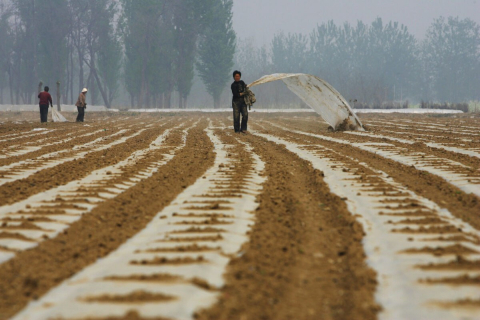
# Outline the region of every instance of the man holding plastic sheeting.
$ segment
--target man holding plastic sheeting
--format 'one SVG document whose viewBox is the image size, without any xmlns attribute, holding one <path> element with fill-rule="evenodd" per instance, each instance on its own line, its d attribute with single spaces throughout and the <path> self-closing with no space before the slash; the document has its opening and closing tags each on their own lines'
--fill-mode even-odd
<svg viewBox="0 0 480 320">
<path fill-rule="evenodd" d="M 234 129 L 236 133 L 247 133 L 248 111 L 247 106 L 245 103 L 244 95 L 246 94 L 247 90 L 247 86 L 244 81 L 241 80 L 241 71 L 234 71 L 233 75 L 234 81 L 231 86 L 233 97 L 232 102 L 234 125 Z M 240 124 L 240 114 L 242 118 Z"/>
<path fill-rule="evenodd" d="M 87 88 L 84 88 L 80 94 L 77 101 L 75 105 L 77 106 L 78 114 L 76 120 L 76 122 L 84 122 L 84 118 L 86 106 L 87 106 L 86 101 Z"/>
<path fill-rule="evenodd" d="M 44 90 L 44 91 L 39 93 L 38 97 L 40 100 L 39 99 L 40 114 L 40 118 L 42 123 L 46 123 L 47 122 L 48 114 L 48 110 L 49 104 L 53 109 L 53 104 L 51 95 L 49 93 L 49 87 L 45 85 Z"/>
</svg>

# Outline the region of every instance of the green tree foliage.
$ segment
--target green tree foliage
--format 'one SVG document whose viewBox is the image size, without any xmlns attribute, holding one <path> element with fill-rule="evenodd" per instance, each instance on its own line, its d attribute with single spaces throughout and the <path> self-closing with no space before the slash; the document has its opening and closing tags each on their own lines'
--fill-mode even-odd
<svg viewBox="0 0 480 320">
<path fill-rule="evenodd" d="M 90 87 L 97 88 L 107 109 L 111 107 L 111 100 L 109 93 L 115 90 L 116 84 L 110 80 L 119 74 L 118 70 L 114 68 L 119 65 L 121 60 L 120 54 L 111 50 L 118 50 L 120 46 L 117 38 L 114 34 L 114 27 L 113 23 L 116 12 L 116 2 L 112 0 L 82 0 L 86 2 L 85 6 L 87 14 L 84 16 L 86 20 L 86 29 L 84 34 L 86 49 L 86 53 L 83 57 L 83 60 L 90 70 Z M 103 65 L 101 71 L 98 66 L 100 58 L 104 63 L 107 56 L 110 60 L 108 65 Z M 92 103 L 95 104 L 95 90 L 91 90 Z M 105 74 L 105 71 L 110 72 L 110 74 Z"/>
<path fill-rule="evenodd" d="M 132 105 L 143 106 L 170 107 L 172 92 L 178 91 L 180 107 L 185 107 L 194 79 L 198 39 L 214 15 L 212 10 L 215 0 L 179 0 L 175 1 L 163 0 L 41 0 L 0 0 L 0 35 L 3 45 L 1 49 L 0 90 L 8 82 L 11 93 L 10 100 L 15 103 L 35 103 L 38 81 L 55 88 L 55 82 L 60 81 L 64 101 L 74 101 L 79 91 L 84 87 L 89 87 L 89 99 L 94 105 L 102 99 L 105 106 L 110 107 L 123 86 L 131 97 Z M 3 89 L 0 95 L 3 99 Z"/>
<path fill-rule="evenodd" d="M 0 47 L 0 104 L 4 104 L 4 96 L 3 92 L 6 87 L 9 86 L 8 79 L 12 79 L 9 75 L 11 71 L 11 54 L 13 50 L 13 43 L 12 34 L 13 32 L 9 20 L 12 14 L 10 9 L 4 1 L 0 1 L 0 39 L 3 39 L 2 44 Z"/>
<path fill-rule="evenodd" d="M 108 3 L 101 7 L 103 8 L 107 19 L 100 20 L 101 24 L 99 27 L 97 62 L 99 78 L 105 95 L 105 105 L 110 107 L 115 96 L 118 92 L 120 84 L 119 78 L 120 79 L 122 72 L 122 68 L 123 56 L 121 39 L 116 31 L 116 27 L 114 23 L 114 15 L 118 12 L 115 3 Z"/>
<path fill-rule="evenodd" d="M 400 100 L 402 93 L 414 88 L 411 81 L 416 77 L 417 45 L 416 39 L 408 31 L 406 27 L 395 22 L 383 23 L 382 19 L 378 18 L 369 26 L 359 21 L 355 27 L 347 23 L 338 26 L 331 22 L 318 26 L 310 36 L 311 42 L 310 61 L 314 67 L 315 73 L 329 81 L 334 86 L 351 97 L 365 102 L 378 104 L 386 100 Z M 399 95 L 395 94 L 398 88 Z"/>
<path fill-rule="evenodd" d="M 462 101 L 473 99 L 480 99 L 480 26 L 470 19 L 462 19 L 451 17 L 447 19 L 443 18 L 436 19 L 429 29 L 424 44 L 423 61 L 425 65 L 426 79 L 431 79 L 431 90 L 440 101 Z"/>
<path fill-rule="evenodd" d="M 347 97 L 366 103 L 379 105 L 387 101 L 398 100 L 435 100 L 457 102 L 480 99 L 480 26 L 470 19 L 442 18 L 435 20 L 427 33 L 426 39 L 420 42 L 408 31 L 407 27 L 396 22 L 385 23 L 378 17 L 370 26 L 360 22 L 353 26 L 347 23 L 339 26 L 332 21 L 317 26 L 308 38 L 302 34 L 276 35 L 272 41 L 269 54 L 272 72 L 304 72 L 314 74 L 328 81 Z M 271 99 L 271 103 L 279 103 L 279 95 L 283 101 L 289 101 L 288 97 L 280 92 L 275 92 L 276 97 Z"/>
<path fill-rule="evenodd" d="M 34 26 L 35 30 L 36 40 L 38 44 L 37 51 L 37 60 L 38 76 L 45 84 L 49 84 L 53 91 L 56 81 L 63 81 L 67 60 L 67 36 L 69 32 L 68 28 L 62 28 L 61 26 L 68 25 L 69 20 L 67 2 L 63 0 L 43 0 L 35 2 L 35 15 L 36 17 Z M 34 90 L 38 82 L 36 78 L 32 78 L 32 85 Z M 43 18 L 48 16 L 48 19 Z"/>
<path fill-rule="evenodd" d="M 122 0 L 123 8 L 121 27 L 125 49 L 126 60 L 125 71 L 125 86 L 132 99 L 132 105 L 136 97 L 138 107 L 143 107 L 148 99 L 152 89 L 151 84 L 156 84 L 161 91 L 162 87 L 161 83 L 167 74 L 171 74 L 170 70 L 160 70 L 156 67 L 160 56 L 164 57 L 171 56 L 163 49 L 171 50 L 172 45 L 164 47 L 162 45 L 166 39 L 171 38 L 172 29 L 171 16 L 168 12 L 168 1 L 163 1 L 147 0 L 143 1 L 127 0 Z"/>
<path fill-rule="evenodd" d="M 101 103 L 108 107 L 116 103 L 126 107 L 124 100 L 130 98 L 131 106 L 170 108 L 173 101 L 178 101 L 178 107 L 186 108 L 196 71 L 217 107 L 231 76 L 233 56 L 235 68 L 242 71 L 247 83 L 267 74 L 277 72 L 303 72 L 317 75 L 327 80 L 348 98 L 373 105 L 394 100 L 421 100 L 457 102 L 480 99 L 480 26 L 470 19 L 442 18 L 435 20 L 422 41 L 417 41 L 404 25 L 394 22 L 385 23 L 379 18 L 372 23 L 336 24 L 332 21 L 319 25 L 309 34 L 277 34 L 270 45 L 257 48 L 251 39 L 238 40 L 232 27 L 232 0 L 0 0 L 0 103 L 27 104 L 37 103 L 36 95 L 39 81 L 54 88 L 57 81 L 61 83 L 62 102 L 73 104 L 81 88 L 89 87 L 89 104 Z M 277 106 L 299 104 L 280 83 L 257 87 L 259 105 L 265 103 Z"/>
<path fill-rule="evenodd" d="M 199 58 L 196 66 L 200 76 L 204 83 L 208 92 L 212 97 L 214 101 L 214 108 L 220 108 L 220 97 L 231 77 L 231 73 L 233 65 L 233 59 L 236 47 L 236 35 L 232 25 L 232 14 L 233 0 L 216 0 L 212 9 L 212 17 L 200 39 L 199 48 Z"/>
<path fill-rule="evenodd" d="M 194 75 L 194 63 L 197 51 L 197 43 L 198 37 L 209 20 L 212 0 L 199 1 L 193 0 L 164 1 L 152 0 L 139 1 L 131 0 L 122 0 L 123 12 L 121 23 L 126 57 L 125 73 L 126 87 L 132 98 L 132 105 L 136 99 L 138 106 L 151 105 L 170 107 L 172 91 L 176 89 L 179 94 L 180 107 L 185 106 L 187 98 L 190 92 Z"/>
<path fill-rule="evenodd" d="M 308 63 L 308 40 L 307 36 L 300 34 L 289 34 L 287 35 L 280 33 L 273 38 L 271 46 L 272 54 L 272 62 L 279 72 L 288 73 L 301 73 L 309 72 Z"/>
<path fill-rule="evenodd" d="M 418 54 L 416 39 L 410 34 L 405 26 L 392 22 L 385 24 L 379 17 L 370 26 L 359 21 L 354 27 L 348 23 L 339 26 L 332 21 L 317 26 L 308 37 L 301 34 L 278 35 L 274 37 L 271 46 L 271 61 L 274 72 L 301 72 L 313 74 L 325 79 L 347 96 L 369 103 L 379 104 L 386 100 L 400 100 L 403 96 L 403 91 L 413 93 L 416 88 L 411 80 L 417 78 Z"/>
</svg>

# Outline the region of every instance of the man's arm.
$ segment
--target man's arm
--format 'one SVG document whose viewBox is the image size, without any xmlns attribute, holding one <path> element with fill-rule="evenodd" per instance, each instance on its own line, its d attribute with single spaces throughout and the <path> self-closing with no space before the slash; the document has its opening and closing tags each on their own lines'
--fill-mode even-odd
<svg viewBox="0 0 480 320">
<path fill-rule="evenodd" d="M 50 105 L 53 109 L 53 101 L 51 95 L 49 95 L 48 100 L 50 103 Z"/>
</svg>

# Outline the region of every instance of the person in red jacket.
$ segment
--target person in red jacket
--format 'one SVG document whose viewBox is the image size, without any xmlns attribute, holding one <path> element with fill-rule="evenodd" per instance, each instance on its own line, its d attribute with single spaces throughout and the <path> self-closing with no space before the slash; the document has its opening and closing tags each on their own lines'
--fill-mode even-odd
<svg viewBox="0 0 480 320">
<path fill-rule="evenodd" d="M 40 109 L 40 115 L 41 121 L 42 123 L 47 122 L 48 114 L 48 108 L 49 104 L 53 109 L 53 104 L 51 95 L 49 93 L 49 88 L 50 87 L 46 86 L 44 88 L 44 92 L 39 93 L 38 98 L 40 99 L 39 103 Z"/>
</svg>

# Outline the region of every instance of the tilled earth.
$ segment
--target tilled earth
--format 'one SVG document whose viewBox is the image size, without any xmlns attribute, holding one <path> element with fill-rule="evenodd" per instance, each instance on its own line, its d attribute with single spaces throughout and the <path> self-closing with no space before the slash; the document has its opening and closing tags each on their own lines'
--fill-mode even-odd
<svg viewBox="0 0 480 320">
<path fill-rule="evenodd" d="M 37 123 L 35 113 L 6 113 L 0 124 L 0 319 L 253 319 L 480 319 L 480 118 L 397 115 L 362 116 L 369 131 L 328 133 L 327 124 L 313 114 L 251 114 L 249 134 L 234 134 L 230 114 L 184 113 L 180 114 L 90 113 L 85 123 Z"/>
</svg>

